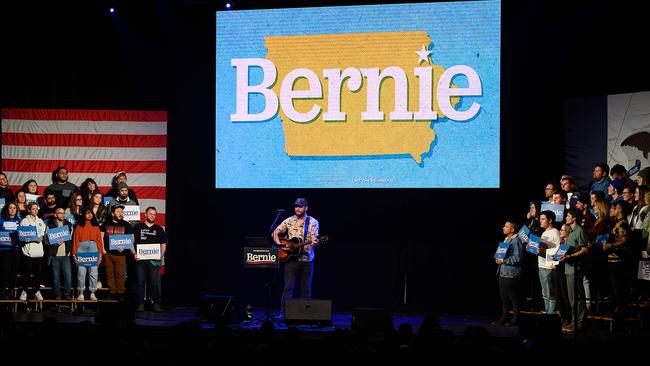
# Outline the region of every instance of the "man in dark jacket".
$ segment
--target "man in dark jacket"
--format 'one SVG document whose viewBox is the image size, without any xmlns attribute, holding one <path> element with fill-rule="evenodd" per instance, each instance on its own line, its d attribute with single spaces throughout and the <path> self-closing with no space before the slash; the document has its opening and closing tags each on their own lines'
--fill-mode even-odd
<svg viewBox="0 0 650 366">
<path fill-rule="evenodd" d="M 502 325 L 510 324 L 517 327 L 519 320 L 520 304 L 520 300 L 517 288 L 522 269 L 522 262 L 524 247 L 517 235 L 518 227 L 514 222 L 509 221 L 503 226 L 504 243 L 510 243 L 505 256 L 503 259 L 496 258 L 495 261 L 499 266 L 497 272 L 499 279 L 499 287 L 502 304 L 502 315 L 498 323 Z M 512 319 L 509 322 L 509 315 L 511 309 L 513 313 Z"/>
</svg>

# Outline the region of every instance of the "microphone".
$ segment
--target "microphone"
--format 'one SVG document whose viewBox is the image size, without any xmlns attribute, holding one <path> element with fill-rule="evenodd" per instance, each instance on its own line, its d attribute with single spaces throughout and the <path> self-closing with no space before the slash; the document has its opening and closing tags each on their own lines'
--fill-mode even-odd
<svg viewBox="0 0 650 366">
<path fill-rule="evenodd" d="M 278 209 L 277 208 L 276 213 L 284 213 L 287 211 L 284 209 Z"/>
</svg>

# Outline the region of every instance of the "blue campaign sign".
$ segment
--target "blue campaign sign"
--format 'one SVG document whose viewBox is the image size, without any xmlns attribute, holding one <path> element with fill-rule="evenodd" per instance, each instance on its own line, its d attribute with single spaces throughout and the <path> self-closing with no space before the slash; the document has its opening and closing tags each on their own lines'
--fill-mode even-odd
<svg viewBox="0 0 650 366">
<path fill-rule="evenodd" d="M 559 248 L 553 256 L 552 254 L 552 260 L 554 261 L 558 261 L 570 250 L 571 246 L 567 244 L 560 244 Z"/>
<path fill-rule="evenodd" d="M 104 196 L 103 198 L 104 206 L 107 207 L 109 206 L 109 204 L 113 199 L 113 197 L 109 196 Z"/>
<path fill-rule="evenodd" d="M 11 233 L 9 232 L 4 231 L 0 231 L 0 247 L 12 246 L 12 242 Z"/>
<path fill-rule="evenodd" d="M 593 245 L 595 249 L 602 249 L 603 244 L 607 243 L 607 242 L 609 238 L 609 233 L 605 233 L 607 234 L 602 234 L 597 236 L 594 241 Z"/>
<path fill-rule="evenodd" d="M 33 242 L 38 241 L 37 228 L 34 226 L 19 226 L 18 228 L 19 240 L 25 242 Z"/>
<path fill-rule="evenodd" d="M 76 225 L 77 223 L 75 216 L 71 213 L 67 213 L 65 219 L 73 225 Z"/>
<path fill-rule="evenodd" d="M 82 266 L 89 267 L 96 266 L 98 265 L 99 257 L 99 253 L 95 251 L 96 252 L 78 252 L 76 256 L 77 256 L 77 266 Z"/>
<path fill-rule="evenodd" d="M 72 240 L 68 226 L 65 225 L 60 227 L 47 230 L 47 234 L 50 244 L 54 245 L 59 242 L 63 242 L 65 241 Z"/>
<path fill-rule="evenodd" d="M 109 235 L 109 250 L 116 250 L 133 249 L 133 234 L 127 234 L 125 235 Z"/>
<path fill-rule="evenodd" d="M 522 243 L 527 243 L 529 239 L 530 233 L 530 229 L 526 226 L 524 225 L 517 234 Z"/>
<path fill-rule="evenodd" d="M 554 204 L 547 202 L 545 202 L 541 204 L 541 211 L 546 211 L 546 210 L 554 212 L 555 216 L 555 222 L 559 222 L 563 221 L 564 215 L 565 206 L 561 204 Z"/>
<path fill-rule="evenodd" d="M 504 259 L 506 255 L 507 251 L 510 246 L 510 242 L 503 243 L 505 242 L 500 242 L 498 245 L 497 249 L 494 256 L 495 259 Z"/>
<path fill-rule="evenodd" d="M 541 239 L 540 237 L 530 233 L 529 237 L 529 241 L 526 247 L 526 250 L 531 253 L 537 255 L 539 254 L 539 250 Z"/>
<path fill-rule="evenodd" d="M 1 229 L 5 231 L 17 231 L 18 229 L 18 222 L 14 221 L 2 221 L 2 227 Z"/>
</svg>

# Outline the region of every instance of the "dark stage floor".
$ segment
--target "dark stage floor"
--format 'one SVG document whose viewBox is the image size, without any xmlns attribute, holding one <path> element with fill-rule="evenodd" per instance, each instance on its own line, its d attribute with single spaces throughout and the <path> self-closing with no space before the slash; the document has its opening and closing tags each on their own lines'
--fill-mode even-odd
<svg viewBox="0 0 650 366">
<path fill-rule="evenodd" d="M 440 318 L 440 327 L 450 331 L 458 336 L 462 336 L 468 327 L 474 326 L 486 328 L 491 337 L 524 338 L 526 334 L 520 334 L 520 327 L 497 325 L 494 318 L 487 318 L 479 316 L 469 316 L 447 315 L 442 314 Z M 184 322 L 201 320 L 197 315 L 197 308 L 187 307 L 166 307 L 163 312 L 156 313 L 150 311 L 135 313 L 135 322 L 137 326 L 170 328 Z M 54 318 L 58 324 L 69 324 L 86 322 L 94 325 L 96 313 L 94 309 L 86 309 L 79 313 L 73 313 L 66 311 L 46 310 L 39 312 L 25 312 L 21 311 L 12 313 L 15 321 L 19 323 L 39 323 L 48 318 Z M 305 324 L 292 324 L 288 326 L 283 322 L 277 320 L 275 311 L 272 318 L 276 331 L 285 331 L 290 327 L 294 327 L 305 333 L 328 333 L 340 329 L 348 330 L 352 329 L 352 313 L 341 313 L 333 314 L 331 325 Z M 590 327 L 581 335 L 599 339 L 606 339 L 613 333 L 612 324 L 607 318 L 592 318 Z M 392 314 L 393 329 L 398 329 L 401 324 L 409 324 L 415 334 L 419 333 L 420 327 L 424 318 L 423 314 Z M 266 318 L 265 313 L 256 311 L 252 321 L 243 321 L 239 323 L 230 323 L 230 328 L 236 330 L 258 329 Z M 625 322 L 625 333 L 642 330 L 640 321 L 632 319 Z M 214 324 L 208 321 L 201 321 L 201 328 L 206 329 L 214 328 Z M 575 336 L 569 333 L 564 333 L 562 337 L 569 339 Z M 529 314 L 529 316 L 544 316 L 539 314 Z M 541 325 L 532 323 L 533 327 Z"/>
<path fill-rule="evenodd" d="M 162 312 L 157 313 L 149 311 L 135 314 L 136 324 L 140 326 L 165 327 L 172 327 L 180 323 L 199 319 L 197 315 L 197 308 L 191 307 L 168 307 Z M 518 332 L 517 327 L 509 327 L 492 324 L 493 319 L 488 319 L 477 317 L 441 316 L 441 327 L 448 329 L 457 334 L 462 334 L 465 328 L 470 325 L 484 326 L 495 332 L 494 336 L 516 336 Z M 47 318 L 54 318 L 60 323 L 95 322 L 95 310 L 87 309 L 80 314 L 75 314 L 65 311 L 44 310 L 43 312 L 20 312 L 13 313 L 16 322 L 40 322 Z M 315 324 L 292 324 L 288 326 L 277 319 L 275 311 L 272 317 L 276 330 L 286 330 L 290 326 L 294 326 L 302 330 L 317 332 L 328 332 L 338 329 L 352 329 L 352 313 L 332 314 L 332 324 L 328 326 L 323 326 Z M 405 323 L 411 325 L 414 332 L 418 332 L 424 316 L 416 314 L 401 314 L 392 316 L 394 329 Z M 255 311 L 253 320 L 229 324 L 233 328 L 250 329 L 259 328 L 266 317 L 264 312 Z M 206 321 L 202 323 L 202 327 L 208 329 L 213 327 L 212 323 Z"/>
</svg>

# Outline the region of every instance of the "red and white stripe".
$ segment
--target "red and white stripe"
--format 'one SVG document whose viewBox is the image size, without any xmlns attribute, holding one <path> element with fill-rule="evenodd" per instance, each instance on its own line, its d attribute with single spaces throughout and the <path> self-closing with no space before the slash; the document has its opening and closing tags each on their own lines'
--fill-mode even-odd
<svg viewBox="0 0 650 366">
<path fill-rule="evenodd" d="M 70 182 L 79 185 L 88 177 L 93 178 L 97 183 L 101 192 L 105 193 L 110 189 L 112 177 L 121 170 L 127 173 L 129 187 L 136 192 L 142 210 L 152 205 L 158 209 L 157 224 L 165 226 L 167 119 L 166 111 L 82 110 L 18 109 L 1 109 L 2 157 L 0 169 L 7 174 L 11 189 L 17 191 L 28 179 L 36 179 L 41 194 L 51 182 L 51 172 L 61 165 L 68 168 Z"/>
</svg>

